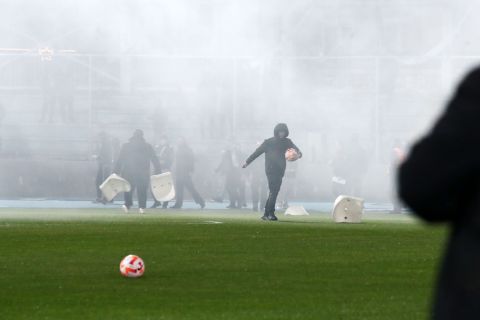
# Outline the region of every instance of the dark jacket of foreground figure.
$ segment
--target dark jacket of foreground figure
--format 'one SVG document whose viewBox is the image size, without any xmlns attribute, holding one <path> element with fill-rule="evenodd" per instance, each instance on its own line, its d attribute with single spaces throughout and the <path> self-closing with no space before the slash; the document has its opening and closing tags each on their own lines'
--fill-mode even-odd
<svg viewBox="0 0 480 320">
<path fill-rule="evenodd" d="M 433 319 L 480 319 L 480 152 L 478 148 L 480 144 L 480 68 L 468 75 L 461 84 L 443 116 L 438 121 L 431 132 L 414 146 L 409 157 L 399 169 L 399 196 L 422 218 L 431 222 L 448 222 L 452 227 L 440 275 L 434 302 Z"/>
<path fill-rule="evenodd" d="M 151 173 L 150 164 L 151 162 L 154 166 L 155 173 L 160 173 L 160 166 L 159 161 L 152 146 L 146 142 L 143 138 L 133 136 L 130 141 L 122 146 L 119 157 L 114 170 L 117 173 L 128 181 L 133 180 L 143 181 L 148 181 Z"/>
<path fill-rule="evenodd" d="M 268 139 L 263 142 L 246 161 L 247 165 L 248 165 L 265 152 L 265 170 L 267 175 L 284 177 L 286 166 L 285 152 L 291 148 L 295 149 L 300 156 L 301 153 L 297 146 L 288 138 L 280 138 L 278 135 L 280 131 L 285 131 L 287 136 L 289 134 L 287 125 L 279 124 L 274 129 L 274 137 Z"/>
</svg>

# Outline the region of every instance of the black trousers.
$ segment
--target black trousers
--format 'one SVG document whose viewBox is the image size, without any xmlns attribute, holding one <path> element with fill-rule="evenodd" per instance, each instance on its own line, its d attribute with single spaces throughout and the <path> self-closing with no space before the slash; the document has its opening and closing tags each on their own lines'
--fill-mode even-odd
<svg viewBox="0 0 480 320">
<path fill-rule="evenodd" d="M 273 215 L 275 211 L 275 207 L 278 194 L 280 190 L 282 183 L 283 176 L 277 175 L 267 175 L 268 184 L 269 188 L 269 193 L 267 201 L 265 207 L 265 215 L 268 216 Z"/>
<path fill-rule="evenodd" d="M 149 184 L 149 180 L 147 176 L 147 178 L 129 178 L 131 179 L 125 178 L 130 183 L 131 187 L 131 191 L 124 193 L 125 204 L 129 209 L 133 204 L 133 193 L 137 193 L 139 208 L 145 209 L 147 200 L 147 192 Z"/>
<path fill-rule="evenodd" d="M 201 196 L 196 189 L 193 183 L 191 176 L 189 174 L 187 175 L 177 176 L 176 183 L 176 201 L 174 207 L 179 208 L 183 207 L 184 194 L 184 190 L 187 189 L 190 193 L 197 204 L 204 205 L 205 203 L 204 199 Z"/>
</svg>

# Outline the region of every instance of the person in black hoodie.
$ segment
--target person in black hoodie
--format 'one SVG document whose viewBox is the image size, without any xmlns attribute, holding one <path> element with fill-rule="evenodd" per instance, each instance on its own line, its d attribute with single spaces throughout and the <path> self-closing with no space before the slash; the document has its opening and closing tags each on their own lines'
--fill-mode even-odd
<svg viewBox="0 0 480 320">
<path fill-rule="evenodd" d="M 160 163 L 152 146 L 145 141 L 143 131 L 137 129 L 129 141 L 122 146 L 118 159 L 115 166 L 114 172 L 128 181 L 131 186 L 131 191 L 124 194 L 125 199 L 125 203 L 123 207 L 126 212 L 130 209 L 133 203 L 132 196 L 136 189 L 139 205 L 139 212 L 143 214 L 146 207 L 147 197 L 147 193 L 151 171 L 150 163 L 153 163 L 155 174 L 161 173 Z"/>
<path fill-rule="evenodd" d="M 281 187 L 283 177 L 285 173 L 286 163 L 285 154 L 287 150 L 291 148 L 295 149 L 298 154 L 299 158 L 301 158 L 302 154 L 297 146 L 288 138 L 289 132 L 287 125 L 283 123 L 275 125 L 274 132 L 274 137 L 265 140 L 247 159 L 245 163 L 242 167 L 245 168 L 252 162 L 261 155 L 265 153 L 265 170 L 268 182 L 269 189 L 269 193 L 265 208 L 264 214 L 261 219 L 264 220 L 276 221 L 278 220 L 275 214 L 275 206 L 277 197 Z"/>
<path fill-rule="evenodd" d="M 446 252 L 440 272 L 433 305 L 432 320 L 450 320 L 479 319 L 480 313 L 480 153 L 476 147 L 480 145 L 480 132 L 478 122 L 480 118 L 480 68 L 477 68 L 463 80 L 445 112 L 434 126 L 430 133 L 416 144 L 402 164 L 398 173 L 398 189 L 401 199 L 419 216 L 429 222 L 448 223 L 451 227 Z"/>
<path fill-rule="evenodd" d="M 175 209 L 179 209 L 183 207 L 184 191 L 185 187 L 189 191 L 197 204 L 199 204 L 202 209 L 205 207 L 205 202 L 194 186 L 191 176 L 194 170 L 194 155 L 192 150 L 183 138 L 180 138 L 175 158 L 176 174 L 175 188 L 176 190 L 176 202 L 171 208 Z"/>
</svg>

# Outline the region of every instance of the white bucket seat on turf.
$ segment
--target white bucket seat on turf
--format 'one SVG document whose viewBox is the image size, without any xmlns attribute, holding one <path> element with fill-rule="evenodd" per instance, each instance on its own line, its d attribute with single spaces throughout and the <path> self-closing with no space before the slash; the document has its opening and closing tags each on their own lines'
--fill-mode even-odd
<svg viewBox="0 0 480 320">
<path fill-rule="evenodd" d="M 170 201 L 175 198 L 175 191 L 173 179 L 171 172 L 167 172 L 157 175 L 153 175 L 150 180 L 152 193 L 155 199 L 160 202 L 166 202 Z"/>
<path fill-rule="evenodd" d="M 302 206 L 292 206 L 288 207 L 284 214 L 286 215 L 297 216 L 305 216 L 310 214 L 305 210 L 306 209 Z"/>
<path fill-rule="evenodd" d="M 360 198 L 350 197 L 351 196 L 340 195 L 335 201 L 332 213 L 333 220 L 338 223 L 361 223 L 364 205 L 364 200 Z"/>
<path fill-rule="evenodd" d="M 131 186 L 129 182 L 116 174 L 111 174 L 99 187 L 102 192 L 104 197 L 107 201 L 111 201 L 118 193 L 123 192 L 128 192 L 131 190 Z"/>
</svg>

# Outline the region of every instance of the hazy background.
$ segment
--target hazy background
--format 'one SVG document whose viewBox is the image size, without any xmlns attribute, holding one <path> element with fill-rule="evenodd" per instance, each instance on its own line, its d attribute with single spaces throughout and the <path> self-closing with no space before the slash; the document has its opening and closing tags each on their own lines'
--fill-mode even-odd
<svg viewBox="0 0 480 320">
<path fill-rule="evenodd" d="M 213 170 L 220 160 L 221 151 L 235 144 L 246 156 L 254 150 L 256 142 L 270 136 L 277 121 L 289 123 L 292 138 L 306 155 L 298 165 L 298 174 L 294 184 L 294 199 L 330 202 L 334 196 L 331 189 L 332 167 L 339 144 L 347 150 L 354 145 L 361 145 L 367 157 L 362 191 L 358 195 L 373 201 L 390 201 L 392 150 L 395 139 L 408 144 L 426 130 L 441 110 L 458 80 L 480 59 L 478 2 L 471 0 L 315 0 L 156 0 L 10 1 L 0 0 L 0 76 L 0 197 L 94 198 L 95 154 L 97 134 L 102 130 L 123 143 L 137 127 L 143 129 L 149 142 L 155 144 L 161 134 L 167 134 L 171 140 L 183 135 L 190 142 L 198 158 L 196 179 L 207 199 L 219 192 Z M 53 91 L 62 102 L 47 110 L 44 98 Z M 359 159 L 349 157 L 350 165 L 354 169 Z"/>
</svg>

